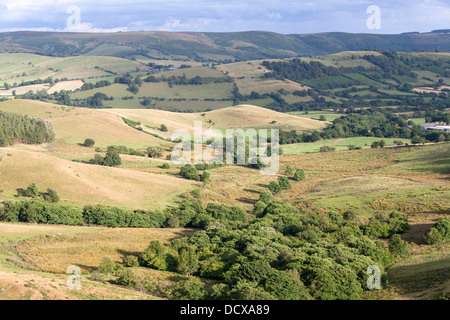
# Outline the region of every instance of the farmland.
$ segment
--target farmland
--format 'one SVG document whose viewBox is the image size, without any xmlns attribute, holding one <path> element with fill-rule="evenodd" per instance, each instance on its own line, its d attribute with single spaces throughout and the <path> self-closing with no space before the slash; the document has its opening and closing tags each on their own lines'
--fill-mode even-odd
<svg viewBox="0 0 450 320">
<path fill-rule="evenodd" d="M 93 34 L 91 39 L 77 33 L 71 41 L 72 52 L 59 52 L 70 47 L 33 48 L 41 39 L 19 52 L 11 52 L 0 41 L 0 81 L 0 191 L 0 289 L 0 299 L 186 299 L 190 300 L 355 299 L 448 299 L 449 252 L 447 235 L 450 193 L 450 133 L 443 131 L 423 131 L 419 123 L 448 123 L 449 108 L 450 62 L 448 53 L 431 52 L 357 51 L 336 52 L 327 47 L 320 50 L 321 56 L 297 57 L 296 51 L 312 38 L 302 35 L 302 44 L 268 48 L 271 43 L 292 37 L 261 33 L 213 34 L 146 32 L 108 35 Z M 172 141 L 172 134 L 182 128 L 191 134 L 199 122 L 203 132 L 212 128 L 223 134 L 228 129 L 279 129 L 282 153 L 271 153 L 281 164 L 275 175 L 262 175 L 263 162 L 251 163 L 248 153 L 244 163 L 183 165 L 172 160 L 172 150 L 179 141 Z M 82 291 L 67 290 L 64 275 L 69 265 L 77 265 L 82 272 Z M 366 285 L 368 265 L 378 265 L 385 281 L 380 290 L 372 291 Z M 194 137 L 195 142 L 205 148 L 214 141 Z M 8 37 L 9 45 L 21 46 L 13 41 L 27 35 L 19 34 Z M 66 33 L 61 33 L 56 43 L 67 43 Z M 342 35 L 338 42 L 343 44 L 348 36 Z M 5 125 L 12 118 L 16 126 Z"/>
</svg>

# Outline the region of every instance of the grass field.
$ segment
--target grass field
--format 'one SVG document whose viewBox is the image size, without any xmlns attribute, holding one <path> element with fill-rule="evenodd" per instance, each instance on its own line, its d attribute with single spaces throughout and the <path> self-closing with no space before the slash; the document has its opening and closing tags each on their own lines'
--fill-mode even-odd
<svg viewBox="0 0 450 320">
<path fill-rule="evenodd" d="M 311 129 L 320 130 L 326 126 L 325 122 L 300 117 L 277 112 L 271 110 L 250 105 L 241 105 L 239 106 L 229 107 L 202 113 L 177 113 L 159 110 L 142 110 L 120 109 L 109 109 L 104 111 L 118 115 L 157 129 L 164 123 L 167 127 L 169 131 L 165 133 L 158 130 L 154 130 L 146 129 L 163 137 L 170 138 L 171 132 L 177 129 L 186 129 L 193 132 L 194 121 L 201 121 L 203 125 L 203 129 L 211 128 L 224 129 L 245 129 L 249 128 L 260 129 L 277 129 L 302 131 Z M 274 120 L 277 122 L 271 124 Z"/>
<path fill-rule="evenodd" d="M 31 54 L 19 53 L 13 53 L 9 54 L 0 54 L 0 70 L 2 70 L 2 85 L 5 81 L 11 85 L 15 82 L 28 81 L 50 77 L 62 79 L 67 78 L 70 80 L 111 75 L 111 72 L 116 73 L 123 73 L 136 71 L 136 68 L 145 68 L 145 66 L 138 62 L 120 58 L 100 56 L 86 56 L 59 58 L 57 57 L 48 57 Z"/>
<path fill-rule="evenodd" d="M 392 288 L 396 291 L 400 298 L 409 300 L 412 299 L 448 299 L 450 292 L 450 248 L 437 251 L 410 256 L 399 262 L 388 269 L 388 280 Z"/>
<path fill-rule="evenodd" d="M 280 157 L 280 175 L 288 164 L 295 168 L 302 168 L 306 173 L 307 178 L 300 182 L 291 181 L 292 189 L 284 191 L 275 198 L 281 201 L 293 202 L 306 212 L 321 213 L 332 211 L 343 212 L 350 207 L 356 209 L 360 215 L 368 217 L 374 214 L 377 210 L 413 212 L 426 212 L 430 211 L 443 212 L 449 210 L 450 192 L 448 186 L 449 171 L 449 144 L 407 148 L 369 149 L 320 153 L 304 153 L 296 155 L 284 155 Z M 266 190 L 270 181 L 277 180 L 274 176 L 265 177 L 260 175 L 259 171 L 243 167 L 225 167 L 212 170 L 212 181 L 203 190 L 203 201 L 214 201 L 230 203 L 251 209 L 260 192 Z"/>
<path fill-rule="evenodd" d="M 325 117 L 325 121 L 332 122 L 336 119 L 341 117 L 345 115 L 343 114 L 327 112 L 323 112 L 311 113 L 306 114 L 303 112 L 290 112 L 289 114 L 299 115 L 300 116 L 304 118 L 314 119 L 319 120 L 321 116 L 324 116 Z"/>
<path fill-rule="evenodd" d="M 351 146 L 360 147 L 364 149 L 371 148 L 371 144 L 376 141 L 384 140 L 386 142 L 386 146 L 391 146 L 395 145 L 393 141 L 401 141 L 404 143 L 410 143 L 410 139 L 396 139 L 364 137 L 357 137 L 355 138 L 351 138 L 331 140 L 322 140 L 317 142 L 309 143 L 302 143 L 287 145 L 283 145 L 281 148 L 284 154 L 289 155 L 299 154 L 303 153 L 307 153 L 320 152 L 320 148 L 324 146 L 328 146 L 336 148 L 336 151 L 348 150 L 348 147 Z"/>
<path fill-rule="evenodd" d="M 73 144 L 83 143 L 88 138 L 94 139 L 96 146 L 105 147 L 109 145 L 123 145 L 134 148 L 141 148 L 160 144 L 161 140 L 132 128 L 125 124 L 122 118 L 105 111 L 85 108 L 79 108 L 62 106 L 38 101 L 28 100 L 13 100 L 0 103 L 0 110 L 18 113 L 42 118 L 52 122 L 56 135 L 56 139 Z"/>
<path fill-rule="evenodd" d="M 57 191 L 63 203 L 76 205 L 82 207 L 88 204 L 103 204 L 121 207 L 128 209 L 161 209 L 172 203 L 179 194 L 189 191 L 193 188 L 191 181 L 170 176 L 137 171 L 124 168 L 114 168 L 80 163 L 62 159 L 53 156 L 49 153 L 25 151 L 12 148 L 2 148 L 0 152 L 0 157 L 5 158 L 0 167 L 0 188 L 4 190 L 0 195 L 0 200 L 14 199 L 18 188 L 25 188 L 32 183 L 36 182 L 41 192 L 51 188 Z"/>
<path fill-rule="evenodd" d="M 120 262 L 125 255 L 141 251 L 147 247 L 150 241 L 158 239 L 165 243 L 177 237 L 189 235 L 193 231 L 185 229 L 114 229 L 98 227 L 89 227 L 27 224 L 19 223 L 0 223 L 0 289 L 0 300 L 144 300 L 161 299 L 156 296 L 121 286 L 91 280 L 90 272 L 98 267 L 103 257 L 109 257 Z M 155 285 L 165 286 L 177 280 L 178 276 L 171 273 L 139 268 L 135 272 L 152 280 Z M 78 265 L 81 270 L 81 290 L 69 290 L 66 285 L 66 268 L 71 265 Z"/>
<path fill-rule="evenodd" d="M 104 257 L 108 257 L 117 262 L 121 262 L 126 255 L 136 255 L 145 250 L 152 240 L 159 240 L 164 243 L 168 243 L 172 239 L 185 236 L 192 234 L 193 230 L 181 229 L 125 228 L 110 229 L 105 229 L 87 233 L 69 234 L 62 233 L 56 237 L 50 236 L 42 236 L 27 240 L 21 243 L 17 249 L 17 251 L 25 261 L 34 266 L 37 270 L 62 274 L 71 265 L 79 265 L 83 272 L 90 272 L 98 268 L 101 261 Z"/>
</svg>

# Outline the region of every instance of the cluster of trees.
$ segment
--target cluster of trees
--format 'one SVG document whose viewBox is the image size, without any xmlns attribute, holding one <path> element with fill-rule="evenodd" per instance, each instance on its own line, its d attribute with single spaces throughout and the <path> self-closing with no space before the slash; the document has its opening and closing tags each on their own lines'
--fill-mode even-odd
<svg viewBox="0 0 450 320">
<path fill-rule="evenodd" d="M 32 183 L 25 189 L 17 189 L 18 195 L 19 196 L 27 197 L 32 198 L 42 198 L 46 201 L 51 202 L 55 202 L 53 203 L 59 202 L 60 198 L 55 190 L 49 188 L 48 187 L 47 192 L 40 192 L 36 184 L 37 183 Z"/>
<path fill-rule="evenodd" d="M 61 98 L 65 99 L 63 101 L 59 100 L 57 101 L 63 102 L 63 104 L 74 106 L 92 108 L 103 108 L 105 107 L 103 103 L 103 101 L 110 101 L 115 100 L 113 96 L 110 97 L 103 93 L 99 92 L 98 92 L 91 96 L 90 96 L 84 99 L 75 99 L 71 100 L 69 95 L 65 95 Z"/>
<path fill-rule="evenodd" d="M 398 53 L 394 51 L 386 51 L 381 53 L 383 55 L 366 55 L 362 57 L 364 59 L 370 62 L 380 68 L 384 73 L 385 71 L 384 78 L 392 78 L 393 75 L 406 76 L 413 77 L 411 78 L 416 78 L 417 74 L 413 73 L 409 67 L 403 62 Z"/>
<path fill-rule="evenodd" d="M 410 139 L 414 139 L 414 143 L 437 142 L 450 141 L 450 134 L 447 132 L 432 130 L 425 131 L 419 126 L 409 122 L 403 117 L 395 115 L 391 110 L 373 108 L 353 111 L 348 114 L 339 118 L 335 119 L 331 125 L 327 127 L 321 132 L 316 131 L 312 132 L 299 133 L 294 130 L 290 131 L 280 131 L 280 144 L 288 144 L 304 142 L 314 142 L 323 139 L 328 139 L 358 137 L 398 138 Z M 441 119 L 438 112 L 434 119 Z M 373 147 L 383 147 L 383 142 L 380 144 Z"/>
<path fill-rule="evenodd" d="M 91 90 L 93 89 L 100 88 L 104 87 L 109 86 L 112 84 L 110 81 L 106 80 L 102 80 L 97 82 L 95 83 L 97 84 L 89 83 L 84 83 L 80 89 L 82 91 Z"/>
<path fill-rule="evenodd" d="M 21 83 L 16 83 L 15 81 L 12 85 L 6 82 L 4 83 L 4 87 L 7 91 L 8 90 L 11 88 L 23 86 L 26 86 L 38 84 L 43 84 L 47 83 L 51 85 L 52 85 L 59 82 L 60 81 L 64 81 L 68 80 L 67 78 L 57 79 L 54 80 L 53 78 L 49 77 L 45 79 L 38 79 L 26 81 L 21 81 Z"/>
<path fill-rule="evenodd" d="M 266 73 L 263 77 L 275 77 L 279 79 L 288 79 L 300 82 L 314 89 L 307 92 L 298 92 L 294 94 L 303 96 L 310 95 L 314 101 L 300 102 L 289 104 L 282 100 L 271 103 L 265 107 L 283 112 L 306 110 L 320 110 L 337 107 L 379 107 L 389 105 L 398 105 L 411 108 L 444 108 L 450 106 L 450 96 L 446 92 L 436 93 L 419 93 L 412 90 L 417 82 L 417 71 L 429 71 L 439 74 L 442 78 L 449 74 L 450 59 L 444 57 L 437 59 L 433 59 L 425 57 L 417 57 L 407 54 L 401 54 L 390 50 L 377 55 L 367 55 L 360 57 L 371 63 L 373 67 L 329 67 L 317 61 L 306 63 L 297 58 L 289 61 L 273 62 L 264 61 L 263 65 L 273 71 Z M 445 83 L 444 79 L 428 79 L 427 80 L 435 82 L 434 87 L 438 88 Z M 370 93 L 358 94 L 359 91 L 370 91 Z M 333 101 L 323 99 L 329 96 Z M 394 89 L 401 92 L 392 92 Z M 345 90 L 333 90 L 339 88 Z M 378 89 L 390 90 L 384 91 Z"/>
<path fill-rule="evenodd" d="M 80 225 L 84 224 L 82 210 L 83 209 L 71 206 L 64 206 L 42 200 L 26 200 L 22 201 L 7 201 L 0 203 L 0 221 L 11 222 L 21 222 L 38 223 L 53 224 L 76 225 Z"/>
<path fill-rule="evenodd" d="M 450 218 L 444 218 L 433 225 L 433 227 L 424 235 L 424 239 L 427 244 L 441 244 L 450 241 Z"/>
<path fill-rule="evenodd" d="M 206 77 L 202 77 L 198 75 L 192 78 L 188 78 L 184 72 L 181 76 L 177 76 L 173 75 L 169 77 L 164 76 L 158 77 L 153 76 L 155 75 L 150 75 L 144 79 L 145 82 L 154 83 L 163 82 L 167 82 L 170 87 L 174 85 L 200 85 L 213 82 L 218 83 L 233 82 L 231 77 L 216 78 Z"/>
<path fill-rule="evenodd" d="M 265 78 L 277 77 L 281 79 L 289 79 L 294 81 L 298 81 L 315 79 L 322 78 L 328 76 L 337 76 L 341 74 L 344 70 L 348 72 L 354 72 L 355 70 L 348 68 L 341 68 L 329 67 L 317 61 L 305 62 L 300 59 L 293 59 L 288 61 L 274 62 L 265 61 L 261 64 L 270 70 L 274 71 L 272 72 L 263 74 Z"/>
<path fill-rule="evenodd" d="M 38 144 L 50 142 L 54 140 L 55 136 L 52 124 L 48 121 L 37 118 L 33 118 L 12 113 L 0 111 L 0 147 L 5 147 L 15 143 L 34 144 Z"/>
<path fill-rule="evenodd" d="M 114 83 L 116 83 L 127 84 L 128 86 L 127 90 L 133 93 L 133 94 L 137 94 L 139 92 L 139 88 L 142 86 L 143 82 L 142 78 L 139 76 L 137 76 L 133 79 L 130 74 L 126 74 L 125 76 L 116 77 L 114 81 Z"/>
<path fill-rule="evenodd" d="M 209 182 L 210 180 L 210 173 L 206 171 L 204 171 L 201 175 L 198 170 L 205 170 L 211 168 L 218 167 L 215 165 L 201 164 L 195 165 L 187 164 L 182 167 L 181 167 L 179 172 L 178 174 L 184 178 L 187 179 L 198 181 Z"/>
<path fill-rule="evenodd" d="M 115 167 L 119 166 L 122 164 L 122 160 L 119 154 L 113 145 L 112 147 L 108 147 L 108 149 L 105 156 L 99 155 L 101 154 L 96 154 L 94 158 L 89 161 L 90 164 L 100 165 L 104 166 Z"/>
<path fill-rule="evenodd" d="M 222 221 L 235 226 L 241 223 L 242 224 L 247 214 L 242 208 L 215 204 L 209 204 L 205 209 L 200 202 L 189 199 L 185 199 L 176 207 L 167 208 L 161 211 L 141 210 L 127 210 L 115 207 L 99 205 L 91 206 L 86 206 L 83 208 L 61 205 L 39 199 L 32 200 L 12 201 L 5 201 L 0 203 L 0 221 L 9 222 L 32 222 L 54 224 L 79 225 L 85 224 L 90 225 L 98 225 L 110 227 L 169 228 L 185 227 L 205 229 L 211 222 Z"/>
<path fill-rule="evenodd" d="M 205 229 L 188 237 L 173 240 L 170 245 L 164 245 L 157 241 L 153 241 L 146 250 L 138 256 L 139 265 L 159 270 L 168 270 L 179 273 L 188 278 L 173 285 L 164 292 L 169 298 L 180 299 L 358 299 L 367 288 L 366 283 L 369 276 L 366 272 L 369 265 L 377 265 L 381 270 L 384 278 L 384 268 L 390 265 L 399 253 L 404 254 L 404 243 L 399 242 L 394 236 L 406 229 L 407 222 L 400 214 L 394 213 L 386 220 L 374 219 L 370 229 L 358 221 L 354 212 L 342 214 L 331 212 L 324 215 L 306 214 L 301 212 L 287 203 L 272 201 L 269 193 L 263 193 L 257 203 L 264 205 L 250 216 L 238 210 L 227 210 L 210 205 L 204 209 L 196 207 L 212 220 L 196 226 Z M 383 226 L 378 228 L 392 235 L 389 243 L 392 253 L 374 238 L 375 222 Z M 215 284 L 211 286 L 205 286 L 205 279 L 214 280 Z M 190 277 L 192 274 L 201 278 Z"/>
<path fill-rule="evenodd" d="M 0 221 L 70 224 L 77 225 L 88 224 L 115 227 L 170 227 L 187 227 L 201 229 L 190 236 L 173 240 L 168 246 L 154 240 L 141 254 L 124 258 L 123 266 L 103 260 L 98 272 L 115 274 L 117 283 L 137 288 L 142 284 L 130 268 L 139 266 L 176 272 L 187 278 L 175 283 L 160 293 L 172 299 L 240 299 L 246 300 L 269 299 L 358 299 L 367 288 L 367 268 L 374 265 L 380 267 L 383 284 L 385 279 L 385 269 L 394 261 L 395 257 L 408 254 L 406 243 L 398 236 L 410 228 L 404 214 L 393 211 L 389 215 L 377 214 L 365 222 L 357 218 L 357 212 L 349 210 L 343 213 L 331 212 L 321 215 L 304 213 L 286 202 L 273 201 L 270 193 L 262 192 L 251 214 L 238 207 L 210 203 L 205 207 L 197 199 L 184 199 L 177 207 L 169 207 L 161 211 L 127 210 L 99 205 L 80 208 L 59 205 L 39 200 L 7 201 L 0 204 Z M 441 243 L 450 239 L 450 218 L 438 222 L 425 236 L 429 243 Z M 147 291 L 156 290 L 149 282 L 142 282 L 148 285 Z M 388 239 L 388 246 L 383 245 L 379 238 Z M 205 285 L 210 280 L 214 281 L 213 285 Z M 287 168 L 291 174 L 296 170 Z"/>
</svg>

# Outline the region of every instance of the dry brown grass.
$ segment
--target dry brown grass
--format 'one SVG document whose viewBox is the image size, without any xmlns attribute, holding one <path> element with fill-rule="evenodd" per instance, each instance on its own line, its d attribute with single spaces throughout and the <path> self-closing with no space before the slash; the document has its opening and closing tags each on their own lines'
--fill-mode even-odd
<svg viewBox="0 0 450 320">
<path fill-rule="evenodd" d="M 55 273 L 65 273 L 68 266 L 73 265 L 79 266 L 83 272 L 90 272 L 97 268 L 104 257 L 108 257 L 117 262 L 121 262 L 126 255 L 137 255 L 146 249 L 152 240 L 159 240 L 164 243 L 168 243 L 173 239 L 180 237 L 187 236 L 193 233 L 193 230 L 183 229 L 160 229 L 138 228 L 122 228 L 114 229 L 101 230 L 97 232 L 71 235 L 43 236 L 23 241 L 16 247 L 16 251 L 24 261 L 34 266 L 37 270 Z"/>
<path fill-rule="evenodd" d="M 203 131 L 210 128 L 227 129 L 251 128 L 258 129 L 268 128 L 299 131 L 312 129 L 319 130 L 325 127 L 326 123 L 320 121 L 277 112 L 272 110 L 250 105 L 240 105 L 211 111 L 203 113 L 178 113 L 158 110 L 128 109 L 109 109 L 104 111 L 137 121 L 140 121 L 142 124 L 157 128 L 164 124 L 166 125 L 169 131 L 165 133 L 158 130 L 154 130 L 144 127 L 144 129 L 150 132 L 155 133 L 165 138 L 170 138 L 173 131 L 177 129 L 185 129 L 193 133 L 194 121 L 201 121 L 203 126 Z M 277 122 L 274 124 L 269 124 L 273 121 Z"/>
<path fill-rule="evenodd" d="M 74 80 L 72 81 L 65 81 L 59 82 L 54 85 L 49 89 L 46 91 L 50 94 L 63 90 L 72 91 L 81 88 L 84 83 L 83 81 L 79 80 Z"/>
<path fill-rule="evenodd" d="M 305 170 L 307 178 L 300 182 L 291 181 L 292 189 L 281 192 L 273 199 L 294 203 L 298 203 L 314 195 L 314 199 L 331 199 L 336 195 L 344 195 L 350 198 L 364 198 L 368 195 L 422 186 L 433 187 L 444 186 L 448 183 L 446 179 L 450 175 L 422 172 L 400 172 L 380 171 L 397 163 L 396 155 L 400 152 L 406 152 L 406 149 L 365 149 L 350 151 L 342 151 L 326 153 L 314 153 L 280 157 L 280 169 L 279 173 L 281 176 L 286 165 Z M 258 170 L 233 166 L 220 168 L 211 171 L 213 180 L 202 190 L 204 202 L 214 201 L 241 206 L 249 211 L 258 198 L 260 192 L 266 190 L 270 181 L 276 180 L 278 176 L 262 176 Z M 397 201 L 385 200 L 397 206 L 391 210 L 398 210 L 401 203 Z M 404 199 L 404 204 L 408 205 L 408 199 Z"/>
<path fill-rule="evenodd" d="M 67 277 L 65 276 L 37 272 L 21 271 L 8 271 L 0 270 L 0 286 L 3 290 L 0 293 L 0 300 L 149 300 L 160 299 L 154 296 L 128 288 L 118 286 L 102 284 L 92 281 L 82 276 L 81 285 L 81 290 L 69 290 L 66 285 Z"/>
<path fill-rule="evenodd" d="M 112 114 L 103 110 L 97 110 L 85 108 L 66 107 L 44 102 L 27 100 L 13 100 L 0 103 L 0 110 L 18 113 L 41 118 L 51 121 L 54 127 L 56 138 L 72 144 L 83 143 L 85 139 L 90 138 L 96 141 L 96 146 L 123 145 L 134 148 L 147 147 L 151 145 L 159 145 L 163 141 L 148 134 L 139 131 L 128 126 L 121 117 Z"/>
<path fill-rule="evenodd" d="M 102 204 L 122 207 L 128 209 L 161 209 L 173 202 L 178 195 L 193 189 L 192 183 L 184 179 L 169 176 L 119 168 L 115 168 L 79 163 L 54 157 L 48 153 L 24 151 L 13 148 L 2 148 L 0 152 L 0 157 L 6 156 L 0 168 L 0 187 L 5 191 L 0 194 L 0 199 L 13 199 L 17 188 L 25 188 L 32 183 L 36 183 L 41 191 L 45 191 L 49 188 L 56 190 L 63 202 L 80 206 L 84 206 L 88 204 Z"/>
</svg>

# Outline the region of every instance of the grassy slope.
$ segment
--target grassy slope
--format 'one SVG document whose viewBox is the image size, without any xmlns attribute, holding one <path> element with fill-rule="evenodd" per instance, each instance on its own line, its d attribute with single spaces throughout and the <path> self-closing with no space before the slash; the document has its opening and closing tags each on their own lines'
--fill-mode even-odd
<svg viewBox="0 0 450 320">
<path fill-rule="evenodd" d="M 62 202 L 82 206 L 89 204 L 104 204 L 122 207 L 129 209 L 160 209 L 171 203 L 177 195 L 192 189 L 191 184 L 188 180 L 162 175 L 143 172 L 121 168 L 114 168 L 78 163 L 54 157 L 50 153 L 25 151 L 12 148 L 0 149 L 0 156 L 5 158 L 0 168 L 0 187 L 4 190 L 0 195 L 0 199 L 13 199 L 17 188 L 26 188 L 29 184 L 36 182 L 41 192 L 51 188 L 57 191 L 61 198 Z M 10 156 L 6 156 L 9 152 Z"/>
<path fill-rule="evenodd" d="M 105 111 L 136 121 L 140 121 L 143 125 L 147 125 L 151 127 L 159 128 L 161 124 L 165 124 L 169 131 L 165 133 L 147 128 L 144 129 L 164 137 L 170 138 L 172 131 L 178 129 L 186 129 L 192 132 L 195 121 L 202 121 L 203 129 L 211 128 L 224 129 L 236 129 L 240 128 L 245 129 L 249 128 L 260 129 L 266 128 L 303 131 L 312 129 L 319 130 L 325 127 L 326 123 L 319 121 L 281 113 L 251 105 L 240 105 L 211 111 L 203 113 L 178 113 L 156 110 L 109 109 Z M 274 125 L 269 123 L 276 120 Z"/>
<path fill-rule="evenodd" d="M 149 242 L 156 239 L 166 242 L 178 237 L 187 235 L 192 231 L 183 229 L 111 229 L 99 227 L 81 227 L 50 225 L 40 225 L 16 223 L 0 223 L 0 287 L 4 289 L 0 293 L 0 300 L 39 300 L 43 299 L 60 300 L 125 300 L 158 299 L 158 297 L 150 295 L 124 287 L 92 281 L 89 276 L 90 271 L 98 267 L 103 257 L 107 256 L 119 262 L 127 254 L 144 250 Z M 82 273 L 81 290 L 68 290 L 66 286 L 66 276 L 62 275 L 70 264 L 80 266 Z M 157 285 L 166 285 L 176 280 L 177 276 L 171 273 L 143 269 L 135 271 L 148 277 Z"/>
<path fill-rule="evenodd" d="M 55 54 L 62 55 L 91 54 L 125 56 L 139 55 L 138 50 L 145 50 L 147 54 L 159 58 L 192 58 L 200 56 L 206 59 L 252 59 L 292 57 L 302 55 L 309 55 L 314 56 L 349 50 L 364 50 L 368 48 L 381 48 L 385 50 L 410 51 L 433 51 L 438 47 L 443 51 L 450 51 L 448 34 L 441 34 L 435 33 L 391 35 L 338 33 L 302 34 L 283 35 L 271 32 L 257 31 L 249 32 L 217 33 L 175 32 L 147 32 L 101 33 L 96 34 L 88 33 L 34 32 L 13 32 L 0 34 L 0 52 L 36 52 L 40 54 Z"/>
<path fill-rule="evenodd" d="M 105 111 L 92 109 L 68 107 L 38 101 L 26 100 L 12 100 L 0 103 L 0 110 L 18 113 L 42 118 L 51 121 L 54 127 L 56 135 L 56 139 L 64 141 L 72 144 L 83 143 L 85 139 L 90 138 L 95 140 L 97 146 L 120 145 L 126 145 L 127 147 L 142 148 L 151 145 L 161 144 L 161 140 L 132 128 L 125 124 L 122 118 Z"/>
<path fill-rule="evenodd" d="M 292 155 L 304 153 L 319 152 L 321 147 L 326 146 L 334 147 L 338 151 L 348 150 L 348 147 L 352 145 L 356 147 L 360 147 L 364 149 L 371 148 L 372 142 L 383 140 L 386 142 L 386 146 L 393 146 L 395 141 L 401 141 L 405 143 L 410 143 L 409 139 L 386 138 L 364 137 L 357 137 L 355 138 L 350 138 L 330 140 L 322 140 L 317 142 L 311 143 L 301 143 L 286 145 L 282 146 L 283 153 L 287 155 Z"/>
<path fill-rule="evenodd" d="M 34 80 L 39 78 L 44 79 L 48 77 L 58 78 L 79 79 L 112 75 L 107 71 L 119 73 L 134 72 L 138 66 L 139 69 L 144 67 L 141 63 L 125 59 L 113 57 L 106 57 L 86 56 L 61 58 L 55 57 L 49 57 L 23 53 L 16 53 L 12 54 L 0 54 L 0 69 L 2 72 L 2 86 L 5 81 L 11 85 L 15 82 L 27 81 Z"/>
</svg>

